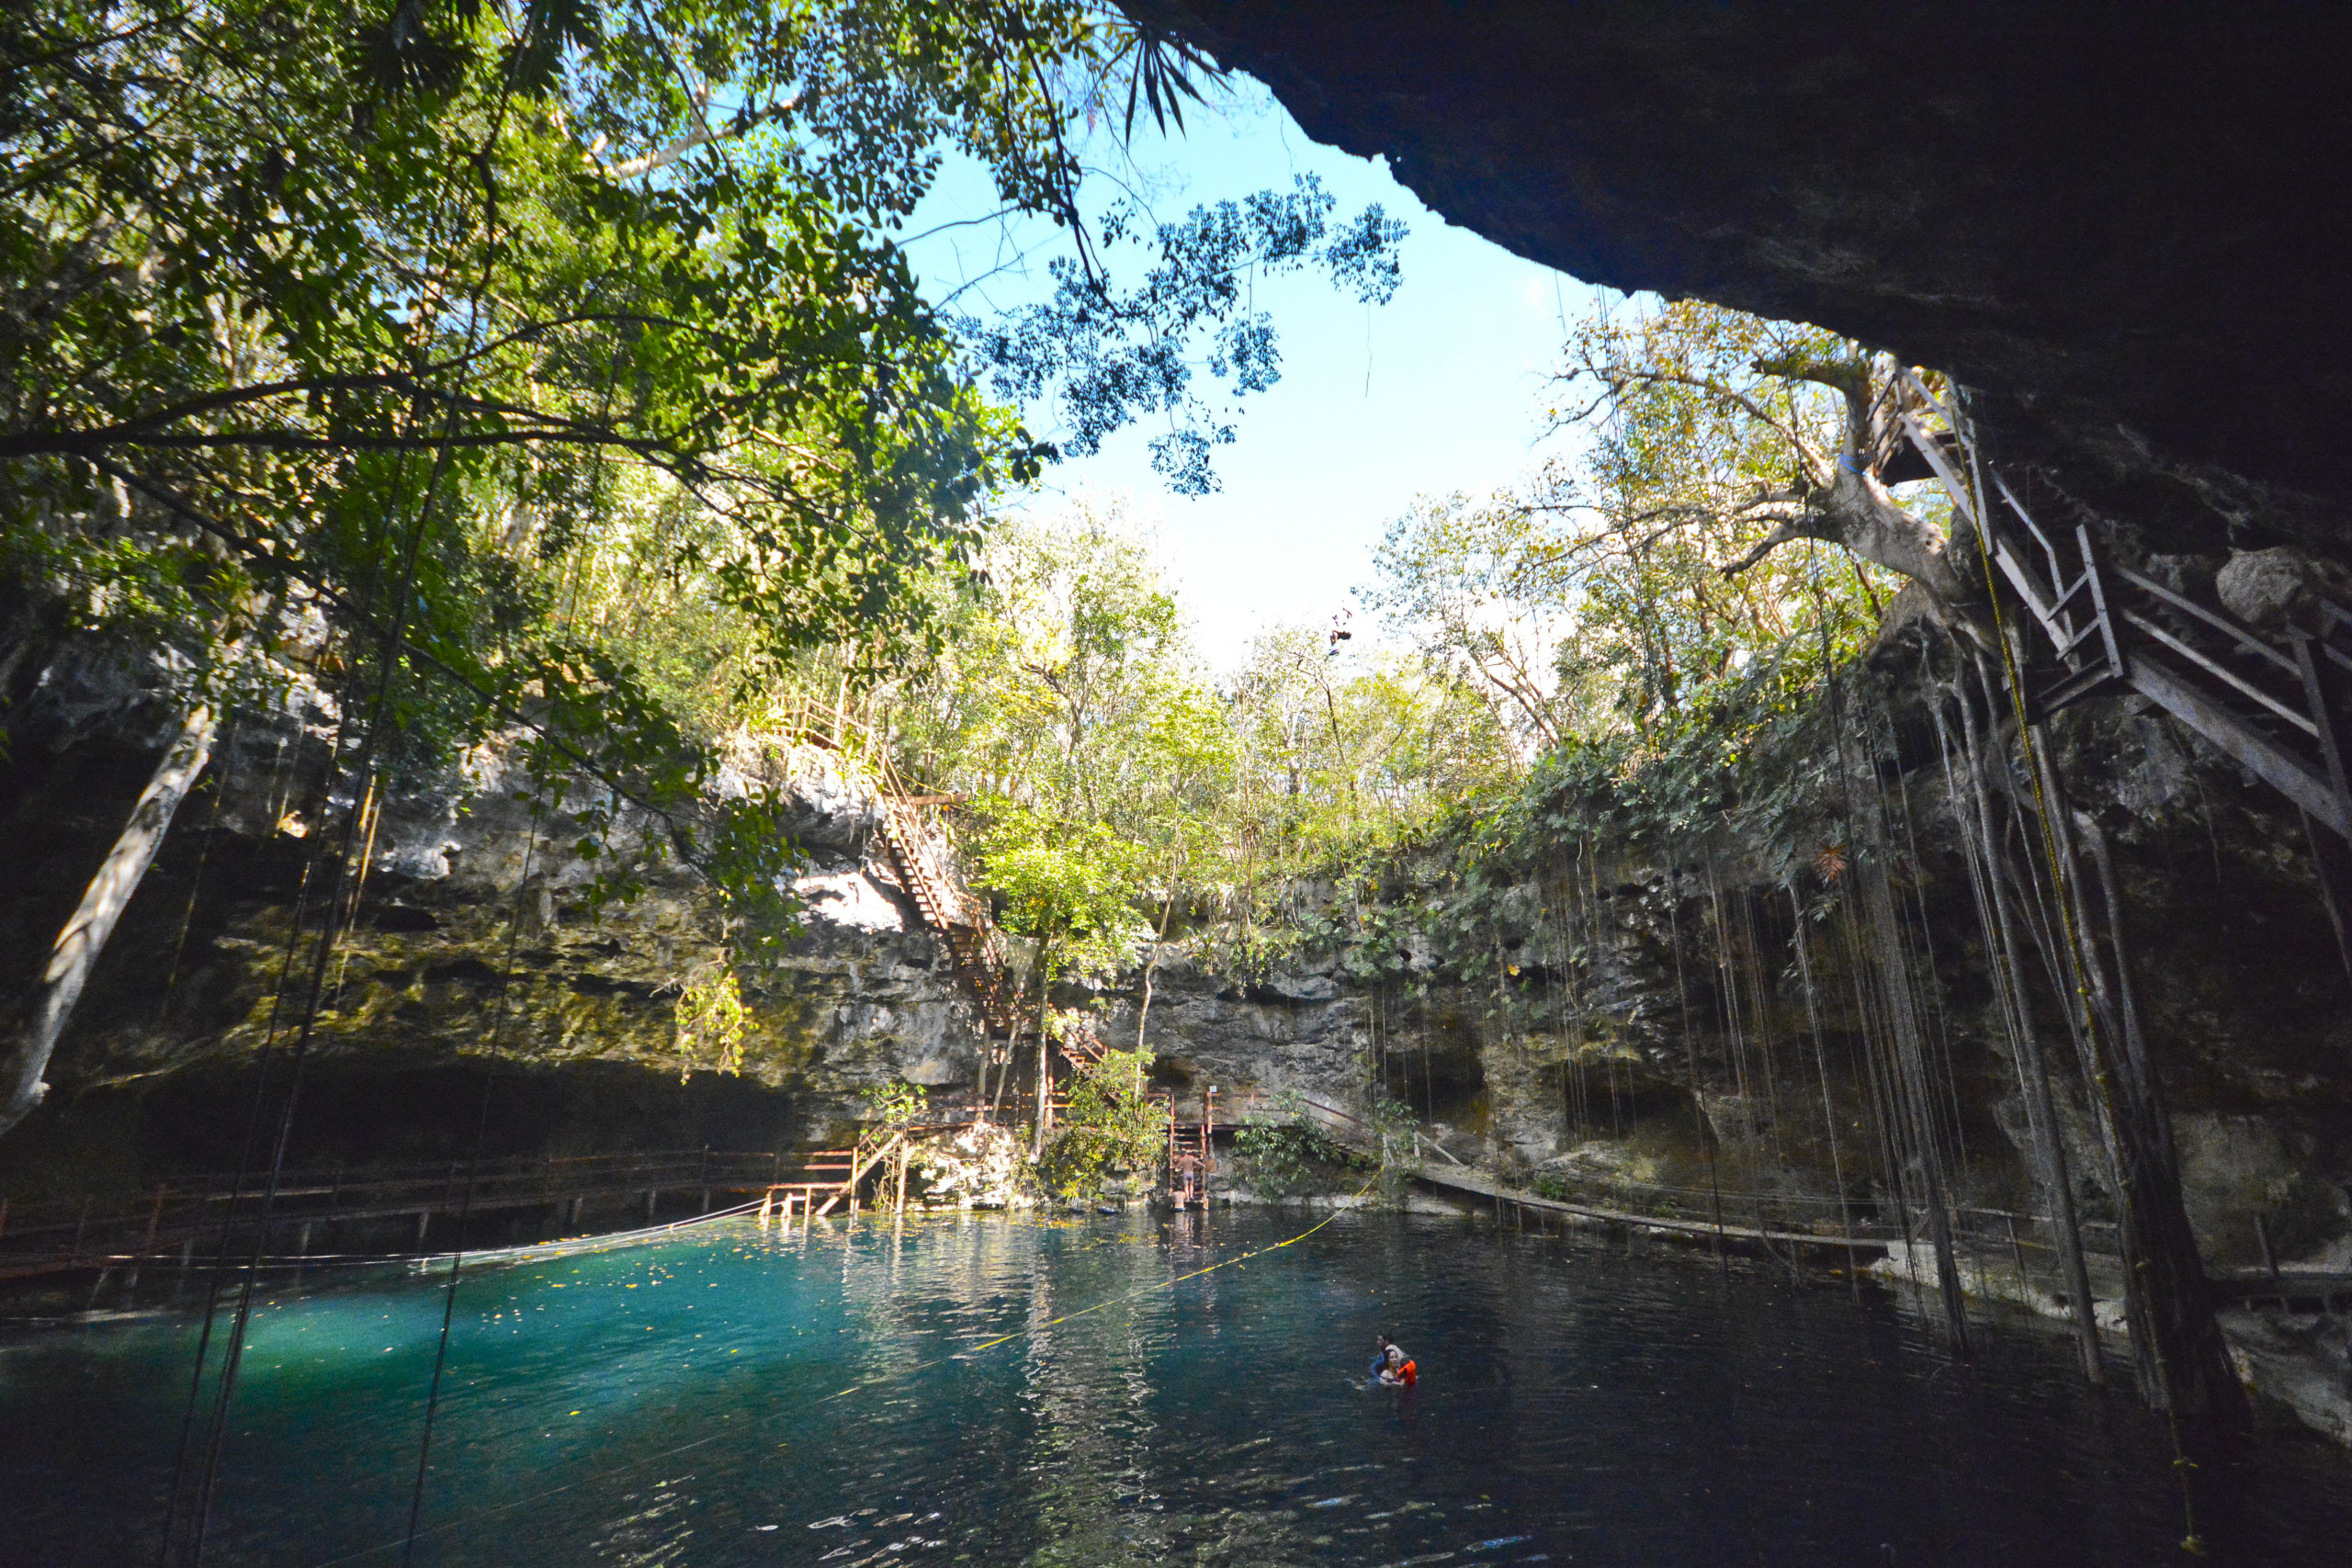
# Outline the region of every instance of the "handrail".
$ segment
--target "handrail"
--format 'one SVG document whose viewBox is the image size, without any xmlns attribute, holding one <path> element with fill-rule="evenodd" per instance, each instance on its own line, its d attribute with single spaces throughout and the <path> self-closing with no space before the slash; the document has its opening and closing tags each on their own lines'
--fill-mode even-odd
<svg viewBox="0 0 2352 1568">
<path fill-rule="evenodd" d="M 279 1185 L 269 1224 L 272 1230 L 472 1207 L 478 1209 L 604 1199 L 641 1190 L 710 1189 L 745 1191 L 766 1185 L 786 1168 L 805 1169 L 804 1156 L 780 1151 L 704 1152 L 700 1149 L 581 1156 L 513 1156 L 481 1162 L 412 1163 L 377 1168 L 345 1167 L 293 1175 Z M 162 1181 L 152 1189 L 107 1199 L 103 1209 L 96 1194 L 29 1203 L 0 1202 L 0 1248 L 22 1257 L 24 1244 L 71 1234 L 75 1250 L 104 1236 L 137 1234 L 149 1243 L 167 1232 L 176 1239 L 191 1227 L 217 1228 L 225 1204 L 240 1228 L 262 1224 L 257 1184 L 231 1176 L 205 1176 Z M 249 1214 L 235 1212 L 247 1202 L 256 1205 Z"/>
<path fill-rule="evenodd" d="M 2319 734 L 2315 720 L 2298 713 L 2230 670 L 2221 665 L 2149 617 L 2134 610 L 2125 610 L 2121 616 L 2128 624 L 2188 660 L 2199 669 L 2315 739 Z"/>
<path fill-rule="evenodd" d="M 1934 396 L 1909 367 L 1899 367 L 1890 384 L 1905 385 L 1951 426 L 1951 439 L 1995 492 L 1985 495 L 1962 480 L 1937 435 L 1908 410 L 1898 411 L 1900 428 L 1951 497 L 1957 514 L 1976 529 L 1988 555 L 2039 626 L 2065 673 L 2048 692 L 2024 694 L 2030 708 L 2044 716 L 2110 684 L 2128 685 L 2346 839 L 2352 839 L 2352 761 L 2339 749 L 2347 728 L 2337 712 L 2347 702 L 2333 671 L 2352 671 L 2352 655 L 2327 639 L 2352 627 L 2352 610 L 2321 598 L 2322 633 L 2299 633 L 2292 656 L 2257 631 L 2132 568 L 2101 561 L 2085 525 L 2075 529 L 2081 570 L 2072 579 L 2058 545 L 2034 520 L 2006 477 L 1982 458 L 1957 412 Z M 2117 583 L 2157 608 L 2188 617 L 2188 630 L 2168 626 L 2130 602 L 2112 602 L 2101 576 L 2111 569 Z M 2045 585 L 2000 519 L 2003 509 L 2041 551 L 2053 581 Z M 2268 691 L 2223 660 L 2251 653 L 2285 689 Z M 2191 637 L 2208 632 L 2228 639 L 2226 649 L 2200 649 Z M 2097 631 L 2104 658 L 2094 662 L 2087 647 Z M 2277 719 L 2295 732 L 2282 739 L 2270 728 Z M 2186 662 L 2176 671 L 2156 651 Z"/>
<path fill-rule="evenodd" d="M 2225 616 L 2201 606 L 2155 580 L 2119 563 L 2116 572 L 2135 587 L 2232 637 L 2246 650 L 2271 661 L 2289 674 L 2297 673 L 2293 660 L 2253 636 L 2250 632 Z"/>
</svg>

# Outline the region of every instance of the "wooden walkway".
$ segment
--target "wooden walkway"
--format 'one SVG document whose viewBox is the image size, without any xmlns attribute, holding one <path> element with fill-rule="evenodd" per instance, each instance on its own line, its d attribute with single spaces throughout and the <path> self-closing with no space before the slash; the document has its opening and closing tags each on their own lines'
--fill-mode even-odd
<svg viewBox="0 0 2352 1568">
<path fill-rule="evenodd" d="M 793 1181 L 840 1187 L 827 1156 L 842 1153 L 726 1152 L 701 1150 L 300 1170 L 283 1173 L 264 1225 L 265 1175 L 198 1177 L 161 1183 L 149 1194 L 13 1205 L 0 1199 L 0 1280 L 154 1264 L 199 1266 L 223 1249 L 241 1263 L 258 1254 L 272 1262 L 414 1256 L 429 1250 L 436 1229 L 463 1216 L 469 1225 L 496 1215 L 548 1228 L 579 1227 L 593 1208 L 611 1219 L 616 1210 L 652 1223 L 667 1200 L 673 1211 L 690 1202 L 709 1213 L 717 1199 L 750 1200 Z"/>
<path fill-rule="evenodd" d="M 893 1194 L 895 1210 L 903 1213 L 907 1200 L 909 1169 L 916 1136 L 969 1124 L 968 1121 L 872 1128 L 849 1150 L 820 1150 L 799 1156 L 803 1166 L 792 1179 L 773 1182 L 763 1190 L 758 1215 L 763 1222 L 773 1214 L 823 1217 L 845 1203 L 850 1214 L 857 1213 L 862 1187 L 871 1175 Z"/>
<path fill-rule="evenodd" d="M 1756 1248 L 1813 1249 L 1883 1255 L 1897 1238 L 1888 1235 L 1827 1234 L 1643 1214 L 1544 1197 L 1509 1187 L 1471 1170 L 1444 1168 L 1423 1163 L 1410 1172 L 1414 1179 L 1428 1187 L 1491 1202 L 1499 1220 L 1508 1212 L 1522 1223 L 1527 1213 L 1557 1214 L 1575 1222 L 1619 1230 L 1635 1230 Z"/>
<path fill-rule="evenodd" d="M 2287 1269 L 2274 1273 L 2267 1269 L 2218 1272 L 2210 1278 L 2217 1304 L 2292 1313 L 2352 1314 L 2352 1273 Z"/>
<path fill-rule="evenodd" d="M 1543 1196 L 1505 1184 L 1468 1166 L 1419 1161 L 1409 1166 L 1411 1179 L 1430 1190 L 1491 1205 L 1498 1223 L 1516 1223 L 1523 1228 L 1528 1216 L 1558 1216 L 1563 1222 L 1623 1233 L 1641 1232 L 1794 1260 L 1807 1255 L 1843 1254 L 1856 1265 L 1863 1253 L 1882 1256 L 1913 1239 L 1893 1227 L 1873 1224 L 1844 1224 L 1836 1232 L 1646 1213 Z M 2352 1272 L 2256 1269 L 2208 1271 L 2215 1304 L 2307 1313 L 2352 1313 Z M 1974 1261 L 1962 1269 L 1962 1280 L 1985 1277 L 1984 1262 L 2008 1263 L 2019 1282 L 2041 1284 L 2025 1254 L 2050 1251 L 2048 1244 L 2021 1236 L 2017 1225 L 2047 1226 L 2044 1219 L 1971 1209 L 1955 1214 L 2003 1222 L 2000 1235 L 1972 1235 L 1955 1224 L 1960 1243 Z M 1367 1153 L 1376 1148 L 1366 1124 L 1343 1111 L 1308 1100 L 1306 1106 L 1317 1123 L 1343 1143 Z M 1728 1213 L 1754 1211 L 1760 1219 L 1762 1199 L 1732 1191 L 1718 1200 Z M 2111 1270 L 2120 1266 L 2111 1254 L 2094 1255 Z"/>
<path fill-rule="evenodd" d="M 1421 1159 L 1407 1166 L 1410 1179 L 1437 1190 L 1493 1204 L 1498 1221 L 1508 1213 L 1523 1224 L 1526 1214 L 1556 1214 L 1570 1222 L 1623 1230 L 1636 1230 L 1753 1247 L 1808 1248 L 1883 1254 L 1901 1237 L 1862 1226 L 1846 1226 L 1838 1234 L 1642 1213 L 1543 1196 L 1507 1185 L 1449 1156 L 1450 1166 Z M 1302 1096 L 1301 1102 L 1316 1124 L 1339 1142 L 1362 1153 L 1380 1155 L 1378 1136 L 1367 1123 L 1339 1109 Z M 1722 1199 L 1737 1208 L 1744 1195 L 1725 1193 Z"/>
</svg>

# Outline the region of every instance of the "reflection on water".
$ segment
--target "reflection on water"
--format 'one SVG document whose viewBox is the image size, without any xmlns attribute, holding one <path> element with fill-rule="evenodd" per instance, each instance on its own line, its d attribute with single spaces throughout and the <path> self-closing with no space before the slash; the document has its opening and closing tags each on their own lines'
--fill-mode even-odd
<svg viewBox="0 0 2352 1568">
<path fill-rule="evenodd" d="M 583 1564 L 1175 1563 L 2139 1564 L 2177 1560 L 2183 1519 L 2163 1428 L 2123 1396 L 2080 1390 L 2064 1344 L 2031 1326 L 1990 1335 L 1974 1368 L 1948 1365 L 1899 1303 L 1522 1236 L 1434 1217 L 1344 1216 L 1295 1246 L 1163 1289 L 1173 1277 L 1283 1238 L 1306 1222 L 1249 1214 L 1042 1221 L 985 1216 L 763 1231 L 747 1222 L 662 1246 L 485 1270 L 462 1287 L 417 1562 L 518 1568 Z M 233 1416 L 209 1563 L 398 1562 L 442 1300 L 434 1284 L 402 1278 L 280 1299 L 257 1314 Z M 0 1350 L 0 1456 L 11 1483 L 0 1562 L 68 1564 L 153 1562 L 196 1327 L 173 1320 L 45 1333 Z M 2210 1481 L 2204 1528 L 2215 1562 L 2335 1563 L 2352 1517 L 2352 1463 L 2313 1444 L 2276 1442 Z M 1424 1375 L 1408 1392 L 1363 1386 L 1374 1335 L 1386 1329 L 1410 1348 Z"/>
</svg>

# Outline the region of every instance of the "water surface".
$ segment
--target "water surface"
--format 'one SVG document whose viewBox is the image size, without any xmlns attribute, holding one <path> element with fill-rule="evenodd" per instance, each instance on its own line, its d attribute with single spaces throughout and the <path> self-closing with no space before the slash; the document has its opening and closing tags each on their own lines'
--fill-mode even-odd
<svg viewBox="0 0 2352 1568">
<path fill-rule="evenodd" d="M 1189 1280 L 1176 1277 L 1295 1235 L 1308 1219 L 1250 1213 L 1046 1221 L 990 1215 L 771 1231 L 731 1221 L 666 1243 L 472 1272 L 460 1288 L 414 1562 L 530 1568 L 595 1564 L 1172 1563 L 1998 1564 L 2136 1565 L 2182 1561 L 2183 1508 L 2164 1427 L 2124 1395 L 2080 1388 L 2066 1344 L 2030 1325 L 1990 1330 L 1973 1366 L 1952 1365 L 1898 1299 L 1543 1239 L 1431 1216 L 1344 1215 L 1294 1245 Z M 382 1278 L 278 1297 L 257 1311 L 230 1425 L 205 1562 L 289 1567 L 400 1562 L 444 1299 L 437 1281 Z M 197 1325 L 167 1318 L 17 1336 L 0 1350 L 0 1457 L 10 1483 L 0 1562 L 105 1565 L 154 1561 Z M 2339 1563 L 2352 1530 L 2352 1463 L 2318 1444 L 2275 1440 L 2209 1481 L 2202 1527 L 2215 1562 Z M 1378 1331 L 1394 1331 L 1423 1369 L 1416 1390 L 1368 1391 L 1361 1378 Z"/>
</svg>

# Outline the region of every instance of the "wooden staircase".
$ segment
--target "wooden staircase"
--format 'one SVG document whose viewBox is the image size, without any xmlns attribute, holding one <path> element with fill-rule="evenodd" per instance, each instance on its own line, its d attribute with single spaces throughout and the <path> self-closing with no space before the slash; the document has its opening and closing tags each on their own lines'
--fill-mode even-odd
<svg viewBox="0 0 2352 1568">
<path fill-rule="evenodd" d="M 802 1156 L 802 1167 L 796 1179 L 769 1185 L 760 1212 L 763 1221 L 773 1212 L 821 1218 L 846 1201 L 850 1213 L 855 1213 L 859 1187 L 869 1174 L 895 1158 L 899 1159 L 898 1206 L 904 1208 L 904 1156 L 910 1151 L 906 1128 L 882 1128 L 872 1130 L 853 1149 L 815 1151 Z"/>
<path fill-rule="evenodd" d="M 1931 432 L 1907 411 L 1902 416 L 1905 433 L 1963 517 L 1976 525 L 1991 558 L 2061 668 L 2058 678 L 2028 694 L 2028 717 L 2037 722 L 2069 705 L 2106 690 L 2134 690 L 2291 800 L 2313 822 L 2352 840 L 2352 776 L 2345 744 L 2352 730 L 2352 610 L 2322 599 L 2313 604 L 2314 623 L 2268 635 L 2141 572 L 2101 558 L 2085 525 L 2053 536 L 2030 515 L 2011 486 L 1976 449 L 1964 421 L 1906 371 L 1907 386 L 1953 433 Z"/>
<path fill-rule="evenodd" d="M 985 1043 L 1010 1055 L 1024 1038 L 1035 1038 L 1035 1021 L 1025 1015 L 1012 986 L 1011 956 L 1004 937 L 990 922 L 986 906 L 963 885 L 937 832 L 920 813 L 941 797 L 906 793 L 885 762 L 881 830 L 895 870 L 926 925 L 938 936 L 974 1005 Z M 1061 1088 L 1048 1090 L 1044 1110 L 1049 1129 L 1056 1112 L 1068 1111 L 1069 1084 L 1080 1077 L 1099 1077 L 1107 1046 L 1083 1020 L 1058 1032 L 1054 1045 L 1069 1073 Z M 1168 1091 L 1146 1089 L 1145 1102 L 1167 1106 L 1173 1150 L 1174 1106 Z M 1113 1084 L 1114 1093 L 1123 1097 L 1129 1091 L 1125 1084 Z"/>
<path fill-rule="evenodd" d="M 1170 1096 L 1168 1117 L 1168 1190 L 1171 1202 L 1180 1209 L 1206 1205 L 1206 1186 L 1209 1176 L 1217 1168 L 1214 1139 L 1214 1094 L 1204 1099 L 1202 1119 L 1196 1122 L 1179 1121 Z"/>
<path fill-rule="evenodd" d="M 1168 1162 L 1168 1183 L 1171 1200 L 1179 1209 L 1205 1204 L 1207 1177 L 1216 1168 L 1213 1145 L 1206 1124 L 1179 1122 L 1174 1116 L 1171 1104 L 1169 1126 Z"/>
<path fill-rule="evenodd" d="M 1010 981 L 1011 964 L 1004 939 L 989 919 L 986 906 L 964 886 L 937 836 L 904 795 L 884 793 L 881 828 L 885 843 L 902 883 L 925 923 L 941 939 L 957 976 L 974 999 L 984 1036 L 1014 1041 L 1023 1033 L 1022 1010 Z"/>
<path fill-rule="evenodd" d="M 1108 1048 L 1087 1021 L 1075 1021 L 1056 1042 L 1056 1049 L 1071 1074 L 1048 1098 L 1049 1126 L 1052 1113 L 1068 1111 L 1070 1087 L 1079 1077 L 1100 1078 L 1103 1076 L 1103 1060 Z M 1173 1096 L 1169 1090 L 1145 1088 L 1141 1091 L 1142 1102 L 1164 1111 L 1172 1128 L 1174 1124 Z M 1130 1091 L 1125 1085 L 1113 1081 L 1114 1093 L 1124 1100 Z"/>
</svg>

